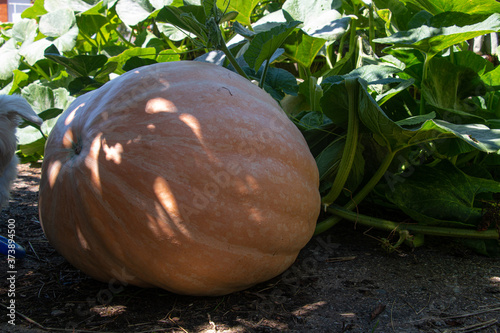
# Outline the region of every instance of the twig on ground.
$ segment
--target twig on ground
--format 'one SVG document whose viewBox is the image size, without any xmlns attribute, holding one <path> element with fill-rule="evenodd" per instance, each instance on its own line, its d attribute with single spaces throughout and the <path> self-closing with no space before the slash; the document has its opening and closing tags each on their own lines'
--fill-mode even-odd
<svg viewBox="0 0 500 333">
<path fill-rule="evenodd" d="M 477 331 L 488 327 L 493 325 L 497 323 L 498 321 L 497 319 L 493 319 L 485 322 L 479 323 L 464 327 L 454 329 L 446 330 L 442 333 L 461 332 L 465 332 L 463 333 Z"/>
<path fill-rule="evenodd" d="M 339 262 L 350 261 L 356 259 L 356 256 L 348 256 L 346 257 L 339 257 L 329 258 L 325 261 L 328 262 Z"/>
<path fill-rule="evenodd" d="M 417 312 L 415 309 L 409 302 L 405 300 L 405 303 L 414 311 L 416 315 L 418 315 L 422 312 L 423 312 L 424 309 L 429 305 L 431 297 L 431 295 L 429 295 L 429 298 L 426 305 L 419 310 Z"/>
</svg>

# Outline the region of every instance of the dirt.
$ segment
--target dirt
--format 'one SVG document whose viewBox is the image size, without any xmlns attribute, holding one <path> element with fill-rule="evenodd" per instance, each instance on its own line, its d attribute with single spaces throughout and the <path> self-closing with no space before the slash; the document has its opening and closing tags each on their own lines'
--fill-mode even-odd
<svg viewBox="0 0 500 333">
<path fill-rule="evenodd" d="M 38 219 L 37 205 L 40 170 L 21 164 L 19 177 L 14 186 L 10 205 L 1 212 L 0 235 L 7 236 L 9 219 L 15 219 L 15 240 L 26 248 L 27 256 L 15 262 L 15 274 L 8 273 L 7 257 L 0 257 L 0 332 L 44 332 L 48 331 L 89 332 L 500 332 L 500 260 L 478 255 L 446 239 L 426 239 L 426 246 L 415 249 L 404 247 L 391 253 L 382 248 L 380 239 L 389 235 L 344 222 L 328 232 L 313 238 L 290 269 L 272 280 L 247 290 L 222 297 L 195 297 L 181 296 L 157 289 L 145 289 L 95 281 L 73 267 L 51 247 L 45 238 Z M 10 300 L 15 300 L 15 314 L 8 317 Z M 9 289 L 15 290 L 15 298 L 9 296 Z M 16 287 L 10 288 L 12 280 Z"/>
</svg>

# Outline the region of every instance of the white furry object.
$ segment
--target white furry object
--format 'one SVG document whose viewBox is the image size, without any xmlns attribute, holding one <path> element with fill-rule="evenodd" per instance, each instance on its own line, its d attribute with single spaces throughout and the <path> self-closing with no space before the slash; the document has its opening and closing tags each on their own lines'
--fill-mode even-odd
<svg viewBox="0 0 500 333">
<path fill-rule="evenodd" d="M 0 210 L 8 203 L 11 184 L 17 176 L 17 168 L 18 160 L 15 154 L 17 143 L 15 132 L 20 122 L 19 116 L 35 124 L 41 125 L 43 121 L 35 112 L 26 100 L 20 96 L 14 95 L 0 95 Z"/>
</svg>

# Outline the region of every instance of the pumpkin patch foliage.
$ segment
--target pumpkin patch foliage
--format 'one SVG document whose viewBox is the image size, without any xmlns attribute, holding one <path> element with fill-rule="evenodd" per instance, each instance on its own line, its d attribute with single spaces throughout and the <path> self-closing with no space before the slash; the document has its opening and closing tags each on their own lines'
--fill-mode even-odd
<svg viewBox="0 0 500 333">
<path fill-rule="evenodd" d="M 185 0 L 151 1 L 120 0 L 52 1 L 36 0 L 33 7 L 23 12 L 21 21 L 1 24 L 0 53 L 0 93 L 23 95 L 45 121 L 41 127 L 26 123 L 19 131 L 19 156 L 24 163 L 44 160 L 47 141 L 60 115 L 77 98 L 85 98 L 123 76 L 151 65 L 184 61 L 206 62 L 224 67 L 258 86 L 278 103 L 305 139 L 318 171 L 321 211 L 314 233 L 333 232 L 336 224 L 351 221 L 384 230 L 397 239 L 379 239 L 390 252 L 404 244 L 415 247 L 422 245 L 425 235 L 451 237 L 485 255 L 500 255 L 499 232 L 500 226 L 500 77 L 498 35 L 500 31 L 500 4 L 494 0 L 449 1 L 379 0 L 277 0 L 269 1 Z M 187 85 L 184 91 L 186 102 L 196 103 L 196 96 Z M 137 81 L 137 85 L 147 89 L 149 83 Z M 273 150 L 285 149 L 278 140 Z M 221 144 L 228 142 L 221 130 Z M 117 127 L 135 125 L 115 123 Z"/>
</svg>

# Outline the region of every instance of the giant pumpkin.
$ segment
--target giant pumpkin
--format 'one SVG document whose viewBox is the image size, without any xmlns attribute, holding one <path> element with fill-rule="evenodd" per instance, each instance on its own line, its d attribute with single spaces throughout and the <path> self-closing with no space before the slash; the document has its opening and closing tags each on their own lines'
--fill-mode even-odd
<svg viewBox="0 0 500 333">
<path fill-rule="evenodd" d="M 183 61 L 145 66 L 123 74 L 98 89 L 78 97 L 59 118 L 47 141 L 42 169 L 39 205 L 40 221 L 49 243 L 73 265 L 94 278 L 103 281 L 116 281 L 146 287 L 159 287 L 176 293 L 195 295 L 221 295 L 244 289 L 279 275 L 289 267 L 312 236 L 320 208 L 317 166 L 302 135 L 268 94 L 247 80 L 225 68 L 206 63 Z"/>
</svg>

